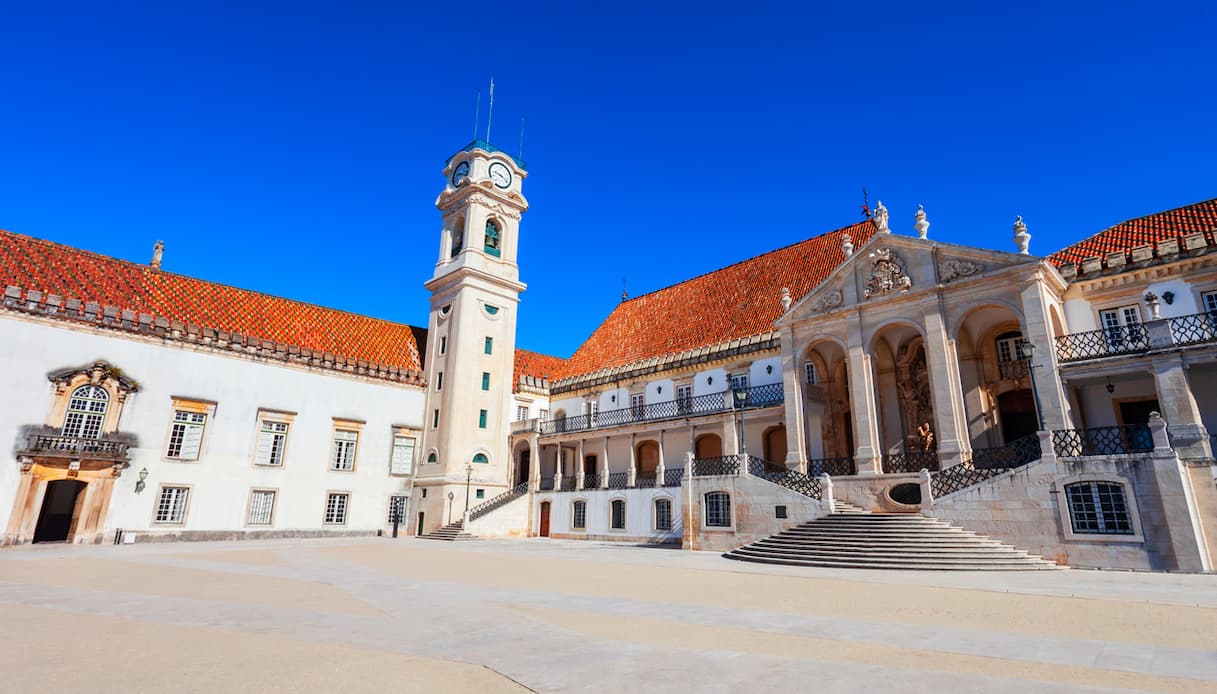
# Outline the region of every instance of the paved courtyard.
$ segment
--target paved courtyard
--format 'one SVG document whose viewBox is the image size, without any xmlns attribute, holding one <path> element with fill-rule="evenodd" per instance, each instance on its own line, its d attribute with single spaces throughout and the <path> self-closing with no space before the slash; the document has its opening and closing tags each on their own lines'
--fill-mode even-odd
<svg viewBox="0 0 1217 694">
<path fill-rule="evenodd" d="M 772 567 L 735 563 L 710 553 L 539 540 L 438 543 L 407 538 L 79 547 L 39 546 L 0 550 L 0 690 L 7 692 L 64 691 L 345 691 L 693 691 L 1060 691 L 1091 690 L 1217 691 L 1217 576 L 1071 571 L 1009 574 L 894 573 Z"/>
</svg>

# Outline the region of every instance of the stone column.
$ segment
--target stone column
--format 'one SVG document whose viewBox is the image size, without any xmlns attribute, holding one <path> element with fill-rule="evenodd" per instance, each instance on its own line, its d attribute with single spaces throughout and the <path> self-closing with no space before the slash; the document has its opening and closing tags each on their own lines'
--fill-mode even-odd
<svg viewBox="0 0 1217 694">
<path fill-rule="evenodd" d="M 630 448 L 628 461 L 629 463 L 627 481 L 627 487 L 635 487 L 637 471 L 636 452 L 635 448 L 636 444 L 636 435 L 631 433 L 629 442 Z"/>
<path fill-rule="evenodd" d="M 1175 565 L 1169 568 L 1181 571 L 1198 572 L 1213 570 L 1213 559 L 1209 552 L 1190 479 L 1187 471 L 1170 445 L 1166 424 L 1160 416 L 1151 415 L 1149 424 L 1153 437 L 1155 446 L 1149 460 L 1156 490 L 1157 501 L 1161 504 L 1161 520 L 1152 532 L 1163 542 L 1169 543 L 1169 550 L 1174 557 Z"/>
<path fill-rule="evenodd" d="M 940 467 L 945 468 L 960 464 L 970 457 L 971 451 L 966 429 L 966 417 L 955 342 L 949 335 L 940 306 L 936 303 L 924 316 L 926 335 L 926 357 L 930 380 L 937 449 Z"/>
<path fill-rule="evenodd" d="M 541 464 L 540 455 L 539 437 L 535 435 L 528 436 L 529 454 L 529 483 L 531 491 L 537 491 L 539 485 Z"/>
<path fill-rule="evenodd" d="M 722 453 L 724 456 L 736 454 L 740 453 L 736 416 L 734 408 L 727 413 L 723 423 L 722 448 Z M 730 399 L 732 396 L 729 390 L 726 396 Z"/>
<path fill-rule="evenodd" d="M 601 464 L 601 468 L 602 472 L 600 482 L 600 489 L 607 489 L 609 486 L 609 480 L 610 472 L 608 451 L 609 449 L 609 437 L 605 436 L 603 440 L 603 452 Z"/>
<path fill-rule="evenodd" d="M 0 544 L 7 545 L 22 544 L 29 541 L 30 537 L 23 536 L 22 529 L 22 522 L 26 516 L 30 514 L 32 504 L 38 488 L 38 480 L 32 473 L 32 465 L 28 463 L 23 463 L 16 492 L 16 496 L 3 540 Z"/>
<path fill-rule="evenodd" d="M 554 491 L 560 491 L 561 487 L 563 463 L 563 450 L 560 443 L 556 445 L 556 456 L 554 480 Z"/>
<path fill-rule="evenodd" d="M 803 380 L 800 376 L 798 353 L 794 344 L 793 329 L 789 327 L 783 331 L 780 339 L 781 349 L 781 365 L 783 378 L 784 410 L 787 438 L 787 448 L 785 463 L 787 467 L 805 470 L 808 456 L 805 446 L 806 435 L 805 430 L 806 426 L 804 413 Z"/>
<path fill-rule="evenodd" d="M 584 489 L 584 478 L 585 474 L 584 467 L 585 463 L 584 444 L 584 439 L 579 439 L 577 449 L 576 474 L 577 489 L 581 490 Z"/>
<path fill-rule="evenodd" d="M 1029 367 L 1038 369 L 1035 374 L 1036 392 L 1047 430 L 1071 429 L 1068 405 L 1059 376 L 1060 372 L 1057 357 L 1055 341 L 1052 336 L 1048 304 L 1043 294 L 1043 282 L 1037 279 L 1026 285 L 1021 291 L 1021 300 L 1024 316 L 1024 337 L 1035 345 L 1034 355 Z"/>
<path fill-rule="evenodd" d="M 1213 454 L 1207 431 L 1204 425 L 1180 354 L 1175 353 L 1154 357 L 1151 362 L 1161 414 L 1173 438 L 1174 449 L 1182 458 L 1210 458 Z"/>
<path fill-rule="evenodd" d="M 877 422 L 873 370 L 870 356 L 866 351 L 860 325 L 856 319 L 849 324 L 848 335 L 847 366 L 855 448 L 855 466 L 859 474 L 881 474 L 881 452 L 878 446 L 879 439 Z"/>
<path fill-rule="evenodd" d="M 656 486 L 660 487 L 664 486 L 664 481 L 666 468 L 665 463 L 664 434 L 664 430 L 660 429 L 658 438 L 659 458 L 656 470 Z"/>
</svg>

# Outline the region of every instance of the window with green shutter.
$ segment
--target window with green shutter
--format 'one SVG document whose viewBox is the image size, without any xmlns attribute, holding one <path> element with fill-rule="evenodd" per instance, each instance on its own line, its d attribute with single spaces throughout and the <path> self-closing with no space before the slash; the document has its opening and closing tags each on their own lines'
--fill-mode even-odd
<svg viewBox="0 0 1217 694">
<path fill-rule="evenodd" d="M 483 409 L 479 411 L 479 428 L 484 430 L 487 426 L 488 411 Z"/>
<path fill-rule="evenodd" d="M 490 391 L 490 374 L 487 372 L 482 372 L 482 382 L 481 389 L 484 391 Z"/>
</svg>

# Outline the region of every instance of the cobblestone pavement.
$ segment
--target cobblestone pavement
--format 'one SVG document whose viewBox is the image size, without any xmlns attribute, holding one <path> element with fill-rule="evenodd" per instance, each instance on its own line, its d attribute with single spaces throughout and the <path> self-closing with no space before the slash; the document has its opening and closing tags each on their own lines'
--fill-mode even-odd
<svg viewBox="0 0 1217 694">
<path fill-rule="evenodd" d="M 1217 691 L 1217 576 L 1081 571 L 1009 573 L 887 572 L 770 567 L 729 561 L 710 553 L 562 541 L 534 540 L 439 543 L 410 538 L 99 546 L 35 546 L 0 550 L 0 691 L 369 691 L 622 691 L 641 687 L 649 691 L 874 691 L 1065 691 L 1086 690 Z"/>
</svg>

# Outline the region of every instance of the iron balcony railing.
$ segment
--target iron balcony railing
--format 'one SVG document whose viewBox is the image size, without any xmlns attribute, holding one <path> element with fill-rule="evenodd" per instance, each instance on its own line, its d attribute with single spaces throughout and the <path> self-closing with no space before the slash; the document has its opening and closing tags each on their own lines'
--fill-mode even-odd
<svg viewBox="0 0 1217 694">
<path fill-rule="evenodd" d="M 577 478 L 573 476 L 565 476 L 560 479 L 560 491 L 575 491 L 577 488 Z"/>
<path fill-rule="evenodd" d="M 623 473 L 609 473 L 609 479 L 608 488 L 613 489 L 623 489 L 628 487 L 628 473 L 621 472 Z"/>
<path fill-rule="evenodd" d="M 476 519 L 527 493 L 528 491 L 528 483 L 522 483 L 472 508 L 469 514 L 471 520 Z"/>
<path fill-rule="evenodd" d="M 1217 341 L 1217 311 L 1182 316 L 1169 319 L 1170 332 L 1174 344 L 1180 346 L 1199 344 Z"/>
<path fill-rule="evenodd" d="M 904 451 L 886 454 L 882 455 L 882 466 L 883 472 L 889 474 L 918 472 L 923 469 L 931 471 L 939 470 L 939 459 L 936 451 Z"/>
<path fill-rule="evenodd" d="M 1019 438 L 1001 447 L 973 449 L 971 460 L 959 465 L 951 466 L 931 474 L 931 494 L 935 499 L 967 488 L 1013 469 L 1025 466 L 1039 459 L 1042 455 L 1039 437 L 1035 433 Z"/>
<path fill-rule="evenodd" d="M 653 488 L 657 486 L 657 481 L 656 477 L 646 477 L 638 476 L 635 481 L 635 488 Z"/>
<path fill-rule="evenodd" d="M 731 391 L 722 392 L 643 405 L 636 405 L 614 410 L 605 410 L 594 413 L 556 418 L 541 423 L 540 432 L 544 434 L 557 434 L 623 426 L 636 423 L 657 421 L 726 412 L 737 408 L 733 406 L 734 396 Z M 746 394 L 738 409 L 755 409 L 781 405 L 784 401 L 783 385 L 779 383 L 752 387 L 745 390 Z"/>
<path fill-rule="evenodd" d="M 1153 437 L 1148 425 L 1139 424 L 1081 429 L 1058 430 L 1052 432 L 1053 447 L 1057 455 L 1063 457 L 1079 457 L 1112 455 L 1147 452 L 1154 448 Z"/>
<path fill-rule="evenodd" d="M 585 474 L 583 480 L 583 489 L 595 489 L 600 487 L 600 476 L 597 474 L 590 474 L 592 475 Z"/>
<path fill-rule="evenodd" d="M 692 462 L 692 476 L 722 476 L 735 475 L 740 471 L 739 456 L 732 455 L 712 458 L 696 459 Z"/>
<path fill-rule="evenodd" d="M 42 433 L 28 435 L 26 449 L 20 452 L 31 455 L 44 455 L 60 457 L 79 457 L 124 460 L 128 457 L 129 442 L 122 440 L 103 438 L 85 438 Z"/>
<path fill-rule="evenodd" d="M 1101 357 L 1145 352 L 1150 349 L 1149 331 L 1144 324 L 1130 324 L 1132 325 L 1110 327 L 1099 330 L 1064 335 L 1056 337 L 1056 343 L 1058 358 L 1061 362 L 1070 362 Z"/>
<path fill-rule="evenodd" d="M 851 476 L 856 474 L 853 457 L 835 457 L 833 458 L 810 459 L 808 462 L 808 472 L 811 476 L 816 477 L 826 474 L 834 477 L 839 476 Z"/>
<path fill-rule="evenodd" d="M 538 489 L 541 491 L 550 491 L 554 489 L 554 479 L 551 477 L 543 477 L 539 480 Z"/>
<path fill-rule="evenodd" d="M 1027 359 L 1014 359 L 1016 360 L 998 361 L 999 375 L 1002 380 L 1017 380 L 1027 376 L 1029 367 Z"/>
<path fill-rule="evenodd" d="M 511 433 L 514 434 L 540 432 L 542 422 L 537 418 L 519 420 L 511 422 Z"/>
<path fill-rule="evenodd" d="M 664 486 L 680 486 L 682 482 L 684 474 L 684 470 L 681 468 L 675 468 L 673 469 L 666 469 L 664 476 Z"/>
<path fill-rule="evenodd" d="M 762 472 L 756 476 L 795 492 L 818 500 L 822 498 L 822 488 L 821 481 L 816 477 L 805 475 L 795 470 L 788 469 L 774 472 Z"/>
</svg>

